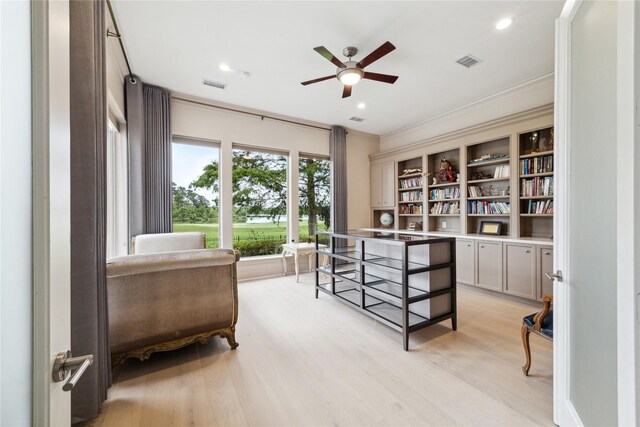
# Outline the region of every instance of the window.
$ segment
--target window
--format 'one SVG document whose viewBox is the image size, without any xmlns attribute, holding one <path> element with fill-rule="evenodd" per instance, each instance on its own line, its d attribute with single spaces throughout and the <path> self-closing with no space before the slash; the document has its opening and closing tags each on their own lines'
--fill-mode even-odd
<svg viewBox="0 0 640 427">
<path fill-rule="evenodd" d="M 108 127 L 106 153 L 107 206 L 106 220 L 107 224 L 106 253 L 107 258 L 128 254 L 128 213 L 127 166 L 127 151 L 126 140 L 121 137 L 116 121 L 108 119 Z"/>
<path fill-rule="evenodd" d="M 172 211 L 174 232 L 204 232 L 206 236 L 206 248 L 219 248 L 219 149 L 217 143 L 183 139 L 174 137 L 172 147 L 172 182 L 173 198 Z"/>
<path fill-rule="evenodd" d="M 288 157 L 282 153 L 258 151 L 237 146 L 233 151 L 233 247 L 240 251 L 242 257 L 271 255 L 282 253 L 282 244 L 287 241 L 287 169 Z"/>
<path fill-rule="evenodd" d="M 330 212 L 330 161 L 325 157 L 306 155 L 301 154 L 299 161 L 299 192 L 300 208 L 299 212 L 300 218 L 299 228 L 300 242 L 304 242 L 310 239 L 314 240 L 315 231 L 325 231 L 329 228 Z"/>
</svg>

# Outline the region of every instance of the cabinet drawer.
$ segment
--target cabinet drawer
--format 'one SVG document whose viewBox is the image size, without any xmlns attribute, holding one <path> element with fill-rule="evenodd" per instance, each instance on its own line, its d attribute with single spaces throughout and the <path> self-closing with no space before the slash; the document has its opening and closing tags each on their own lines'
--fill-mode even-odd
<svg viewBox="0 0 640 427">
<path fill-rule="evenodd" d="M 476 264 L 477 280 L 476 285 L 479 287 L 496 291 L 502 291 L 502 243 L 491 241 L 476 241 Z"/>
<path fill-rule="evenodd" d="M 530 299 L 536 299 L 536 262 L 535 249 L 534 245 L 529 245 L 504 243 L 504 264 L 505 268 L 504 277 L 504 293 Z"/>
<path fill-rule="evenodd" d="M 554 271 L 553 266 L 553 247 L 539 246 L 538 249 L 538 293 L 537 298 L 540 299 L 546 295 L 553 295 L 553 281 L 546 277 L 546 273 L 551 273 Z"/>
<path fill-rule="evenodd" d="M 456 272 L 457 282 L 469 285 L 475 285 L 475 243 L 471 240 L 456 239 Z"/>
</svg>

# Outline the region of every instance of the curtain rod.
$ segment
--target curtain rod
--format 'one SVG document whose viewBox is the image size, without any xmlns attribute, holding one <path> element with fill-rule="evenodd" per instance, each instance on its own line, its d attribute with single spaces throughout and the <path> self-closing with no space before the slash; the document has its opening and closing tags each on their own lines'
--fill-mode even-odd
<svg viewBox="0 0 640 427">
<path fill-rule="evenodd" d="M 115 33 L 111 32 L 112 31 L 107 30 L 107 37 L 111 36 L 117 38 L 119 42 L 121 50 L 123 54 L 129 74 L 131 83 L 137 83 L 133 75 L 128 59 L 122 40 L 122 39 L 116 20 L 112 7 L 110 0 L 106 0 L 106 1 L 112 21 L 114 25 Z"/>
<path fill-rule="evenodd" d="M 223 110 L 228 111 L 260 117 L 263 121 L 266 118 L 273 120 L 307 127 L 329 131 L 332 129 L 323 127 L 299 122 L 291 120 L 284 119 L 263 114 L 255 113 L 232 108 L 215 105 L 189 99 L 178 96 L 173 96 L 173 98 L 199 105 L 215 108 Z"/>
</svg>

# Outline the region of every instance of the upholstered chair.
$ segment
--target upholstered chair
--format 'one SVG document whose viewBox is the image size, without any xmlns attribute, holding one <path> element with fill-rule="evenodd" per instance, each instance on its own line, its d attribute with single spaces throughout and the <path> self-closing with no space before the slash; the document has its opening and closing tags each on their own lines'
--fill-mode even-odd
<svg viewBox="0 0 640 427">
<path fill-rule="evenodd" d="M 531 364 L 531 355 L 529 341 L 529 335 L 531 332 L 547 340 L 552 341 L 553 339 L 553 311 L 551 308 L 552 296 L 548 295 L 543 298 L 543 306 L 542 310 L 524 317 L 521 329 L 521 334 L 526 360 L 525 364 L 522 368 L 524 375 L 528 376 L 529 371 Z"/>
</svg>

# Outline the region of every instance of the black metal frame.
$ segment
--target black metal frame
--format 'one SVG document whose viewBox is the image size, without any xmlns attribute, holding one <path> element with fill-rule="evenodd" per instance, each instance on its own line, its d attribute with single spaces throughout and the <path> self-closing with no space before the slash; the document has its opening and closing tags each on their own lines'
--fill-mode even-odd
<svg viewBox="0 0 640 427">
<path fill-rule="evenodd" d="M 429 237 L 419 240 L 392 240 L 345 233 L 318 232 L 315 236 L 315 266 L 315 297 L 318 298 L 319 290 L 332 296 L 393 329 L 401 332 L 403 336 L 403 349 L 408 351 L 409 334 L 418 330 L 446 320 L 451 319 L 453 331 L 457 330 L 456 265 L 456 247 L 455 238 Z M 449 242 L 450 262 L 432 265 L 409 263 L 409 247 L 411 246 Z M 450 273 L 450 287 L 430 292 L 409 286 L 409 275 L 447 268 Z M 430 319 L 410 311 L 410 304 L 448 294 L 451 295 L 451 312 Z M 367 239 L 402 247 L 401 259 L 384 258 L 379 256 L 368 258 L 365 248 Z M 402 282 L 379 278 L 366 273 L 366 266 L 401 271 Z M 370 309 L 385 304 L 401 310 L 401 321 L 397 322 Z M 355 240 L 361 247 L 359 257 L 348 257 L 350 251 L 336 245 L 337 238 Z M 383 283 L 400 286 L 400 295 L 374 287 Z M 375 297 L 376 291 L 401 301 L 399 306 Z M 319 247 L 319 235 L 328 235 L 330 239 L 330 247 L 324 250 Z M 330 256 L 330 266 L 319 266 L 320 255 Z M 320 284 L 320 274 L 330 275 L 330 284 Z M 336 284 L 345 281 L 352 283 L 342 290 L 338 290 Z M 341 267 L 350 263 L 355 264 L 352 270 L 338 271 Z M 413 324 L 410 323 L 411 316 L 424 319 Z M 411 289 L 420 295 L 410 296 Z M 373 282 L 367 282 L 367 278 L 373 278 Z M 354 291 L 359 293 L 356 301 Z M 366 304 L 370 298 L 372 303 Z M 353 274 L 353 278 L 346 277 Z"/>
</svg>

